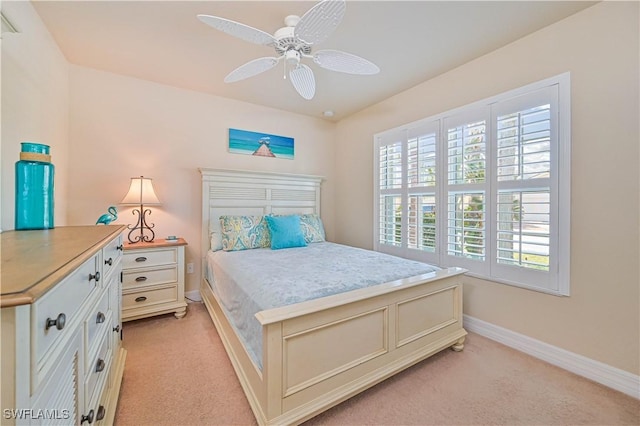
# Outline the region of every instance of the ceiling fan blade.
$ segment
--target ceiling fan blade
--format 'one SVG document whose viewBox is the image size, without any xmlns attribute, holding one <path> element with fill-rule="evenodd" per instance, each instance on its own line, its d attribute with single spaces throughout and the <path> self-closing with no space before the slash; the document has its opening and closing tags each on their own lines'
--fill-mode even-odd
<svg viewBox="0 0 640 426">
<path fill-rule="evenodd" d="M 321 42 L 327 38 L 336 28 L 342 20 L 346 9 L 346 2 L 343 0 L 324 0 L 313 7 L 305 13 L 295 27 L 294 34 L 303 41 L 309 44 L 316 44 Z"/>
<path fill-rule="evenodd" d="M 200 14 L 197 15 L 198 19 L 216 29 L 249 42 L 261 45 L 273 45 L 276 41 L 272 35 L 258 29 L 227 19 L 209 15 Z"/>
<path fill-rule="evenodd" d="M 224 80 L 225 83 L 229 83 L 239 81 L 256 75 L 266 71 L 274 67 L 279 62 L 279 58 L 271 57 L 263 57 L 251 61 L 237 68 L 227 75 Z"/>
<path fill-rule="evenodd" d="M 292 69 L 289 74 L 291 82 L 298 93 L 305 99 L 309 100 L 313 98 L 315 94 L 315 80 L 313 72 L 307 65 L 299 64 L 296 68 Z"/>
<path fill-rule="evenodd" d="M 313 61 L 323 68 L 335 71 L 352 74 L 365 75 L 371 75 L 379 73 L 380 70 L 378 66 L 363 58 L 352 54 L 336 50 L 319 50 L 313 56 Z"/>
</svg>

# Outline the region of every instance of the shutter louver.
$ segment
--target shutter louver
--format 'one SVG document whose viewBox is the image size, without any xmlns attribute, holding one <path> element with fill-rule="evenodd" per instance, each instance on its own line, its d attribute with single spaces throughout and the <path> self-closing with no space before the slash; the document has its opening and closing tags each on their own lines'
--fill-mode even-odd
<svg viewBox="0 0 640 426">
<path fill-rule="evenodd" d="M 523 180 L 548 177 L 551 169 L 550 164 L 550 104 L 498 117 L 497 122 L 497 141 L 498 181 Z"/>
<path fill-rule="evenodd" d="M 447 240 L 448 254 L 453 256 L 462 257 L 478 260 L 485 260 L 485 202 L 483 193 L 450 193 L 448 197 L 448 213 Z"/>
<path fill-rule="evenodd" d="M 541 191 L 498 191 L 497 244 L 497 263 L 547 271 L 549 270 L 550 228 L 550 194 L 548 190 Z"/>
<path fill-rule="evenodd" d="M 485 159 L 486 149 L 486 125 L 485 121 L 480 121 L 468 124 L 448 129 L 448 181 L 449 185 L 469 183 L 483 183 L 485 180 L 485 175 L 486 163 Z"/>
<path fill-rule="evenodd" d="M 380 200 L 380 218 L 379 243 L 397 246 L 401 246 L 402 240 L 402 233 L 401 229 L 402 219 L 401 196 L 382 196 Z"/>
<path fill-rule="evenodd" d="M 381 146 L 379 154 L 380 180 L 380 189 L 399 189 L 402 185 L 402 173 L 401 142 L 397 142 L 392 144 Z"/>
<path fill-rule="evenodd" d="M 425 250 L 423 251 L 435 252 L 436 246 L 436 206 L 435 195 L 411 195 L 408 201 L 408 247 L 412 249 Z"/>
<path fill-rule="evenodd" d="M 435 186 L 436 182 L 436 133 L 421 136 L 408 140 L 408 177 L 407 179 L 409 188 L 429 186 Z"/>
</svg>

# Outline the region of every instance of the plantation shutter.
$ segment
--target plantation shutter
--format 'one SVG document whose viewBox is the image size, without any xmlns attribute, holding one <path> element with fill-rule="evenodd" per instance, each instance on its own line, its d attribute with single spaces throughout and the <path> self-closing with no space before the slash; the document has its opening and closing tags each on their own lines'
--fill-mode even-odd
<svg viewBox="0 0 640 426">
<path fill-rule="evenodd" d="M 379 137 L 377 145 L 378 183 L 379 200 L 378 205 L 378 221 L 379 227 L 378 232 L 377 245 L 402 247 L 402 196 L 404 176 L 403 158 L 404 132 L 400 131 L 394 131 Z"/>
<path fill-rule="evenodd" d="M 496 202 L 495 255 L 492 265 L 492 275 L 506 280 L 530 283 L 557 291 L 557 254 L 553 248 L 557 243 L 557 212 L 553 210 L 557 203 L 556 175 L 558 142 L 557 127 L 557 86 L 552 86 L 515 98 L 497 103 L 493 108 L 493 117 L 495 132 L 495 154 L 496 172 L 494 188 Z"/>
<path fill-rule="evenodd" d="M 444 255 L 446 265 L 461 266 L 475 272 L 482 273 L 488 270 L 485 260 L 487 256 L 487 187 L 487 148 L 489 113 L 487 107 L 445 118 L 444 123 L 444 136 L 446 140 L 447 171 L 445 184 L 446 190 L 446 232 L 444 236 L 446 247 Z"/>
<path fill-rule="evenodd" d="M 374 249 L 443 266 L 458 266 L 468 269 L 469 275 L 557 295 L 568 295 L 570 284 L 570 240 L 571 160 L 570 83 L 567 73 L 375 135 L 374 232 Z"/>
<path fill-rule="evenodd" d="M 436 199 L 437 193 L 438 155 L 437 150 L 439 135 L 439 121 L 435 121 L 407 128 L 407 220 L 406 237 L 408 253 L 407 257 L 414 258 L 430 262 L 437 262 L 437 220 Z"/>
</svg>

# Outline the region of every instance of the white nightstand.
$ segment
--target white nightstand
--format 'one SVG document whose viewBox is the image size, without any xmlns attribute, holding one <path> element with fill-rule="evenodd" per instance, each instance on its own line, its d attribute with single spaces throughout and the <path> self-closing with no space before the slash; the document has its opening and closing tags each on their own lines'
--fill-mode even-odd
<svg viewBox="0 0 640 426">
<path fill-rule="evenodd" d="M 180 237 L 175 243 L 162 239 L 149 243 L 125 244 L 122 268 L 123 277 L 122 292 L 122 321 L 127 321 L 174 312 L 177 319 L 185 316 L 187 305 L 184 298 L 185 272 L 185 261 L 184 248 L 188 243 Z"/>
</svg>

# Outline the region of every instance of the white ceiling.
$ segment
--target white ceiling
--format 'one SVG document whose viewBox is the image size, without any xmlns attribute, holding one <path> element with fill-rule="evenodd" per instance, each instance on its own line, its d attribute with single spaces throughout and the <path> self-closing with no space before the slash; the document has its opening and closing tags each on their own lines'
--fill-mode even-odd
<svg viewBox="0 0 640 426">
<path fill-rule="evenodd" d="M 216 15 L 246 24 L 272 34 L 283 25 L 284 17 L 291 14 L 302 16 L 316 2 L 298 1 L 35 1 L 34 6 L 66 57 L 71 63 L 188 89 L 317 117 L 326 109 L 336 112 L 332 120 L 338 120 L 507 44 L 590 6 L 596 2 L 567 1 L 348 1 L 344 19 L 338 28 L 318 49 L 338 49 L 364 57 L 378 65 L 382 72 L 373 76 L 357 76 L 329 71 L 307 61 L 315 73 L 317 92 L 313 100 L 305 100 L 298 95 L 288 80 L 284 80 L 281 66 L 249 79 L 229 84 L 222 82 L 226 74 L 248 61 L 262 56 L 276 56 L 272 48 L 252 44 L 213 29 L 196 19 L 197 14 Z"/>
</svg>

